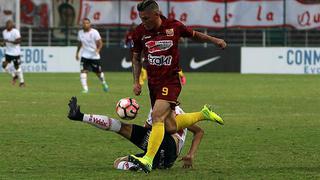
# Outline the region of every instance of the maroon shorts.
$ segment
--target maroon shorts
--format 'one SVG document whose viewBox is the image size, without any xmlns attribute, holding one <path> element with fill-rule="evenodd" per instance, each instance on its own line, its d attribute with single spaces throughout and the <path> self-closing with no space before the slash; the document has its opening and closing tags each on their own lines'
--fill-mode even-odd
<svg viewBox="0 0 320 180">
<path fill-rule="evenodd" d="M 171 106 L 171 110 L 172 108 L 174 110 L 176 105 L 178 105 L 178 101 L 177 100 L 179 95 L 181 91 L 181 84 L 179 83 L 163 83 L 165 84 L 155 85 L 150 85 L 149 83 L 149 92 L 152 108 L 154 105 L 156 100 L 159 99 L 165 100 L 169 102 Z"/>
</svg>

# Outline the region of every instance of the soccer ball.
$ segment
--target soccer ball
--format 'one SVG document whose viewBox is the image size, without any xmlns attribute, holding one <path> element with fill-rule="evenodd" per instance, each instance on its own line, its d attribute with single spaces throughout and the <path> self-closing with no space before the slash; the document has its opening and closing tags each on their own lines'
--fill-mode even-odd
<svg viewBox="0 0 320 180">
<path fill-rule="evenodd" d="M 116 106 L 116 112 L 120 118 L 127 120 L 131 120 L 135 118 L 138 112 L 139 108 L 139 106 L 136 100 L 132 98 L 128 97 L 119 100 Z"/>
</svg>

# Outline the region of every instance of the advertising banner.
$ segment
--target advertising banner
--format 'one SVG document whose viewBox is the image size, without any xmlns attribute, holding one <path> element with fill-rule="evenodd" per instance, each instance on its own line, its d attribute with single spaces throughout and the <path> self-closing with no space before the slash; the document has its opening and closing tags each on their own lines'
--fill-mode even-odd
<svg viewBox="0 0 320 180">
<path fill-rule="evenodd" d="M 230 47 L 225 50 L 220 50 L 219 48 L 213 47 L 204 48 L 202 47 L 191 47 L 187 48 L 183 47 L 180 47 L 180 65 L 183 70 L 187 72 L 240 72 L 240 47 Z M 112 47 L 110 48 L 104 48 L 101 53 L 103 67 L 104 71 L 131 71 L 132 64 L 131 63 L 131 58 L 129 49 Z"/>
<path fill-rule="evenodd" d="M 169 18 L 173 18 L 178 20 L 189 26 L 194 27 L 222 28 L 227 27 L 254 28 L 277 27 L 289 26 L 298 29 L 303 29 L 320 28 L 320 3 L 308 4 L 303 1 L 295 0 L 286 1 L 280 0 L 263 0 L 259 1 L 253 0 L 227 0 L 226 3 L 222 0 L 206 0 L 202 1 L 194 0 L 181 0 L 177 1 L 158 1 L 162 14 Z M 138 24 L 141 22 L 139 18 L 136 8 L 137 1 L 131 0 L 114 1 L 104 0 L 82 0 L 80 11 L 80 18 L 88 17 L 94 24 L 107 25 L 129 25 L 133 23 Z"/>
<path fill-rule="evenodd" d="M 287 47 L 283 48 L 241 48 L 241 73 L 254 73 L 277 74 L 320 74 L 320 48 L 296 48 Z"/>
<path fill-rule="evenodd" d="M 21 66 L 24 72 L 80 72 L 80 65 L 79 61 L 76 61 L 75 58 L 76 47 L 21 47 L 21 56 L 22 64 Z M 5 52 L 3 48 L 0 48 L 0 61 L 3 61 L 5 56 Z M 3 71 L 2 67 L 0 71 Z"/>
</svg>

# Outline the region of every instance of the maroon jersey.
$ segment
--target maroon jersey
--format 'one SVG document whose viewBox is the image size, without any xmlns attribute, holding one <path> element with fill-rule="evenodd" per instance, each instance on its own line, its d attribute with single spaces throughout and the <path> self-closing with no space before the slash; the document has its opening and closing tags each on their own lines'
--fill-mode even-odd
<svg viewBox="0 0 320 180">
<path fill-rule="evenodd" d="M 179 53 L 178 49 L 179 39 L 182 37 L 192 37 L 194 32 L 192 29 L 188 28 L 183 24 L 176 20 L 171 20 L 167 19 L 163 16 L 161 16 L 162 22 L 161 26 L 156 30 L 146 30 L 144 26 L 141 24 L 136 28 L 133 34 L 133 52 L 139 53 L 144 52 L 145 60 L 147 61 L 146 66 L 148 77 L 148 81 L 149 85 L 156 85 L 160 83 L 179 83 L 179 79 L 177 79 L 178 71 L 180 70 L 179 61 Z"/>
</svg>

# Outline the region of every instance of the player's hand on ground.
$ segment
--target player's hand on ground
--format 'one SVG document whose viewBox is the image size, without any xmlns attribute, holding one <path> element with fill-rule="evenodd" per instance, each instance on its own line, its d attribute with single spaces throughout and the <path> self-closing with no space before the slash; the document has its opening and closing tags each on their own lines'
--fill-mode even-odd
<svg viewBox="0 0 320 180">
<path fill-rule="evenodd" d="M 133 86 L 133 91 L 135 95 L 139 96 L 141 94 L 141 90 L 142 88 L 140 84 L 139 83 L 135 83 Z"/>
<path fill-rule="evenodd" d="M 220 47 L 221 49 L 225 49 L 227 47 L 227 43 L 222 39 L 218 39 L 216 42 L 216 45 Z"/>
<path fill-rule="evenodd" d="M 186 168 L 192 168 L 193 164 L 193 156 L 189 155 L 187 155 L 183 157 L 179 160 L 182 161 L 183 161 L 183 166 L 181 167 Z"/>
</svg>

